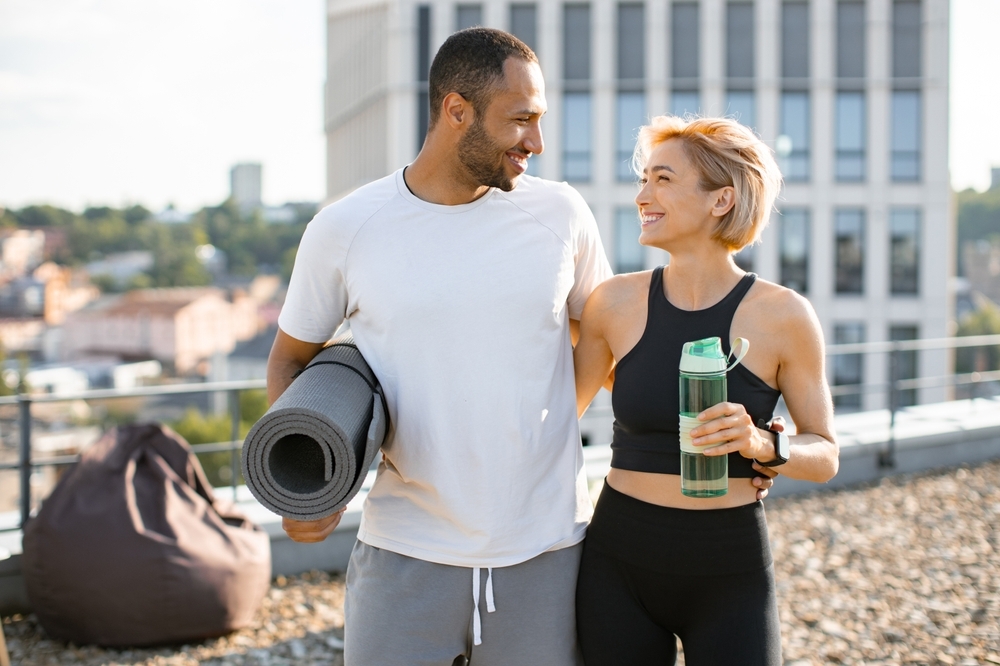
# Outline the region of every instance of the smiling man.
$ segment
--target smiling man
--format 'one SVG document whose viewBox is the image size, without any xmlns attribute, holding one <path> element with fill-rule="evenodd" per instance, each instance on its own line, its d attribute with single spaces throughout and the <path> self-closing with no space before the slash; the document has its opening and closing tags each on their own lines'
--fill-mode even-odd
<svg viewBox="0 0 1000 666">
<path fill-rule="evenodd" d="M 611 273 L 592 214 L 581 196 L 568 186 L 524 175 L 530 156 L 544 150 L 539 122 L 546 109 L 543 78 L 534 53 L 515 37 L 501 31 L 475 28 L 453 34 L 440 48 L 430 70 L 431 123 L 424 146 L 410 166 L 362 188 L 318 213 L 303 235 L 268 368 L 269 398 L 278 397 L 345 319 L 385 391 L 393 425 L 374 486 L 368 496 L 347 576 L 345 666 L 441 665 L 579 664 L 573 604 L 582 539 L 591 513 L 576 415 L 571 336 L 589 294 Z M 285 521 L 284 528 L 295 541 L 320 541 L 336 528 L 340 515 L 312 523 Z"/>
</svg>

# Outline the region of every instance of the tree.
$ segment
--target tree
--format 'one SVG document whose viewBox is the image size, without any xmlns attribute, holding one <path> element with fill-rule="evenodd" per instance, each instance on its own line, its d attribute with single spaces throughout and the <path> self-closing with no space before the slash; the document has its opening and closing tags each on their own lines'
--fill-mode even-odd
<svg viewBox="0 0 1000 666">
<path fill-rule="evenodd" d="M 957 247 L 959 272 L 964 274 L 963 248 L 966 242 L 995 239 L 1000 241 L 1000 188 L 994 188 L 985 192 L 981 193 L 968 189 L 956 195 L 957 214 Z"/>
</svg>

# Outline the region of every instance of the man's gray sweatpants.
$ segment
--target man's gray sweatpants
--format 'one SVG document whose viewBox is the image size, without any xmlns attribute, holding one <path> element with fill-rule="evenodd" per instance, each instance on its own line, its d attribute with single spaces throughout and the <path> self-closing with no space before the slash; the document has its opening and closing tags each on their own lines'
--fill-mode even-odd
<svg viewBox="0 0 1000 666">
<path fill-rule="evenodd" d="M 469 666 L 582 666 L 576 639 L 575 590 L 583 544 L 542 554 L 525 562 L 508 567 L 478 570 L 478 603 L 474 597 L 475 569 L 427 562 L 357 542 L 348 567 L 345 606 L 345 666 L 451 666 L 468 662 Z M 477 633 L 481 644 L 475 645 Z M 480 619 L 477 632 L 476 614 Z"/>
</svg>

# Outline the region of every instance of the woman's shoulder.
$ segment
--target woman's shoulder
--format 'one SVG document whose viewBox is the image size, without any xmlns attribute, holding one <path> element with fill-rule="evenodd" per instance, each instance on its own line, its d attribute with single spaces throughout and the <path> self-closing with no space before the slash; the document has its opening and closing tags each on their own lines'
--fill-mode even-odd
<svg viewBox="0 0 1000 666">
<path fill-rule="evenodd" d="M 755 312 L 766 312 L 768 317 L 776 323 L 781 325 L 796 324 L 818 323 L 814 310 L 810 302 L 803 296 L 794 290 L 758 277 L 745 299 L 747 305 L 751 306 Z"/>
<path fill-rule="evenodd" d="M 649 289 L 652 270 L 617 274 L 601 283 L 590 296 L 585 309 L 585 316 L 589 310 L 594 315 L 611 312 L 616 312 L 635 305 L 636 300 L 644 306 Z"/>
</svg>

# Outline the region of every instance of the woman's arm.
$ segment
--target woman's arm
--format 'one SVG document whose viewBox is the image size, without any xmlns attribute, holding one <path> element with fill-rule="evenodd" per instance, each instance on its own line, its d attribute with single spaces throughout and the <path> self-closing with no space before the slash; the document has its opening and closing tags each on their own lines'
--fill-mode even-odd
<svg viewBox="0 0 1000 666">
<path fill-rule="evenodd" d="M 591 294 L 584 308 L 579 327 L 579 338 L 574 348 L 574 357 L 577 403 L 578 417 L 582 416 L 602 385 L 608 382 L 614 366 L 614 358 L 603 331 L 604 320 L 610 307 L 608 290 L 603 283 Z"/>
<path fill-rule="evenodd" d="M 834 435 L 832 402 L 825 374 L 825 352 L 821 327 L 810 305 L 801 297 L 784 290 L 780 298 L 775 299 L 769 311 L 770 320 L 778 323 L 782 342 L 776 379 L 798 433 L 790 438 L 790 456 L 786 463 L 771 469 L 791 478 L 820 482 L 827 482 L 837 473 L 839 466 L 839 449 Z M 698 416 L 706 423 L 692 431 L 693 443 L 699 445 L 723 444 L 705 451 L 706 455 L 722 455 L 737 451 L 746 458 L 767 462 L 775 459 L 773 434 L 756 427 L 742 405 L 727 402 L 714 406 Z"/>
</svg>

